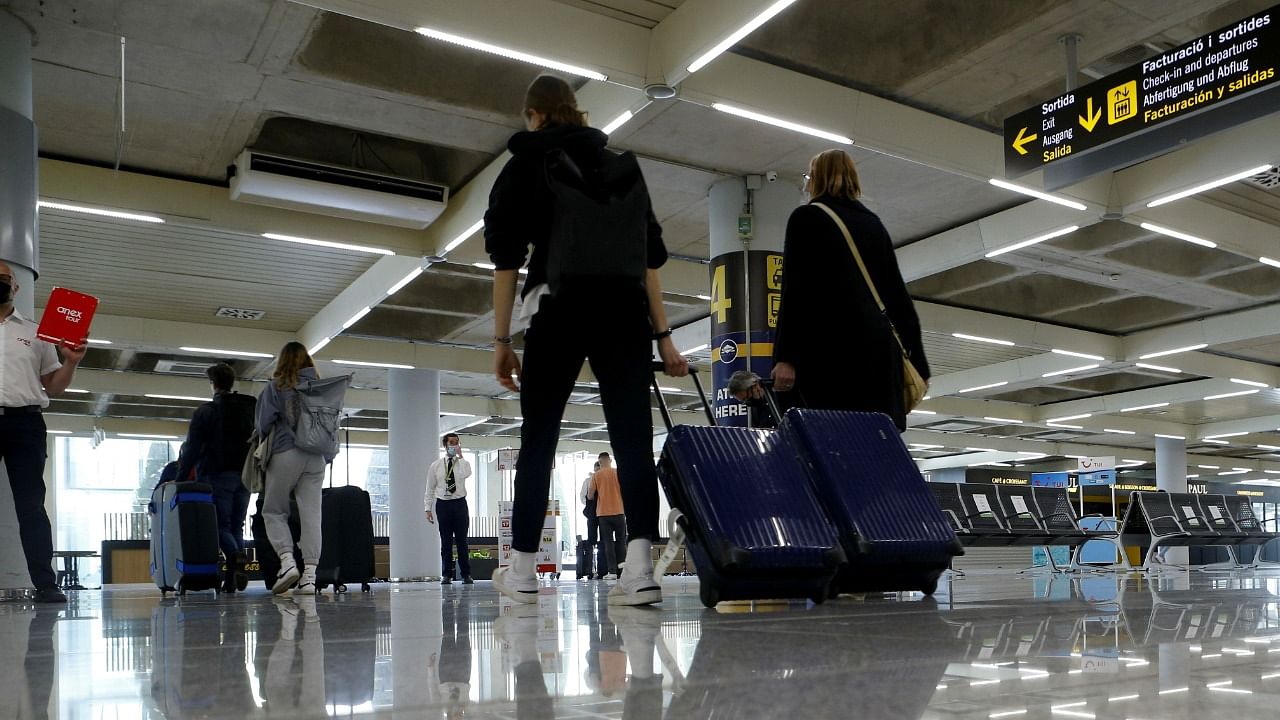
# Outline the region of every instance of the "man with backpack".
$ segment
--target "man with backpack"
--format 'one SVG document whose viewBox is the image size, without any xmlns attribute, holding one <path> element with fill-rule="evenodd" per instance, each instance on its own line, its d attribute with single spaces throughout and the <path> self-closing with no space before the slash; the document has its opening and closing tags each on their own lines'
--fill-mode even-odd
<svg viewBox="0 0 1280 720">
<path fill-rule="evenodd" d="M 233 392 L 236 377 L 234 369 L 226 363 L 218 363 L 206 369 L 214 394 L 212 401 L 198 407 L 190 422 L 187 440 L 183 445 L 177 466 L 176 479 L 189 479 L 194 471 L 197 481 L 211 485 L 218 521 L 219 545 L 226 558 L 226 572 L 221 589 L 225 592 L 234 592 L 238 589 L 237 576 L 242 575 L 244 542 L 243 531 L 250 495 L 241 480 L 241 473 L 248 450 L 248 441 L 254 427 L 255 398 Z"/>
</svg>

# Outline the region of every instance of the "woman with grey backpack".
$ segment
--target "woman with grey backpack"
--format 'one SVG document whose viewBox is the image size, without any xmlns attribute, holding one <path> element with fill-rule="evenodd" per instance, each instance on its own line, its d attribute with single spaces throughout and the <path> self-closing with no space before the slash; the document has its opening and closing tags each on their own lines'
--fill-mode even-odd
<svg viewBox="0 0 1280 720">
<path fill-rule="evenodd" d="M 325 467 L 337 454 L 336 431 L 339 408 L 318 408 L 304 396 L 320 381 L 313 360 L 302 343 L 289 342 L 281 350 L 272 379 L 259 397 L 257 405 L 257 432 L 264 438 L 272 433 L 270 458 L 266 466 L 262 512 L 267 536 L 280 559 L 280 570 L 272 587 L 273 593 L 281 594 L 293 587 L 296 593 L 317 593 L 316 572 L 321 550 L 321 488 Z M 301 529 L 298 545 L 302 555 L 300 564 L 293 552 L 293 538 L 288 524 L 291 494 L 296 498 Z"/>
</svg>

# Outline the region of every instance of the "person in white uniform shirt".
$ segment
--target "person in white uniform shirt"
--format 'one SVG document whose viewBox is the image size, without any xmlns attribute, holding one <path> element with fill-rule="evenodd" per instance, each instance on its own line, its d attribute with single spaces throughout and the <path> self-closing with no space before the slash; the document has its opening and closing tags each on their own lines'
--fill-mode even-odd
<svg viewBox="0 0 1280 720">
<path fill-rule="evenodd" d="M 442 567 L 442 584 L 451 584 L 455 567 L 453 552 L 456 543 L 458 560 L 464 584 L 473 584 L 467 539 L 469 524 L 469 510 L 466 498 L 465 480 L 472 475 L 470 463 L 463 457 L 459 435 L 450 432 L 442 438 L 446 456 L 435 461 L 429 468 L 425 498 L 425 508 L 428 521 L 438 525 L 441 541 Z"/>
<path fill-rule="evenodd" d="M 53 544 L 50 522 L 44 506 L 46 488 L 43 480 L 47 438 L 42 412 L 49 404 L 49 396 L 60 394 L 70 385 L 76 368 L 85 355 L 85 348 L 64 349 L 65 363 L 59 361 L 57 349 L 36 337 L 37 323 L 22 316 L 13 305 L 19 286 L 9 265 L 0 261 L 0 460 L 4 463 L 12 490 L 21 540 L 37 602 L 66 603 L 66 597 L 58 588 L 52 565 Z"/>
</svg>

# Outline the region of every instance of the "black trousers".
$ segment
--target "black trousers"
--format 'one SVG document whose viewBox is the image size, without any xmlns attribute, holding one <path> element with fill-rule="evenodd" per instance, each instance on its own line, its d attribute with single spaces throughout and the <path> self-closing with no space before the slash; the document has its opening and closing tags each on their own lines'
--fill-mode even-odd
<svg viewBox="0 0 1280 720">
<path fill-rule="evenodd" d="M 53 548 L 51 525 L 44 506 L 46 489 L 43 478 L 46 455 L 46 427 L 41 413 L 0 415 L 0 457 L 8 474 L 20 531 L 20 537 L 33 586 L 39 589 L 56 588 L 56 576 L 52 568 Z"/>
<path fill-rule="evenodd" d="M 626 523 L 624 515 L 599 516 L 601 540 L 607 564 L 607 571 L 604 567 L 599 571 L 602 575 L 610 572 L 616 575 L 620 573 L 619 564 L 626 560 Z"/>
<path fill-rule="evenodd" d="M 459 565 L 463 577 L 471 575 L 467 537 L 469 526 L 469 508 L 465 498 L 451 500 L 437 499 L 435 512 L 441 540 L 442 577 L 453 578 L 455 567 L 453 552 L 456 544 Z"/>
<path fill-rule="evenodd" d="M 641 289 L 611 299 L 596 292 L 576 297 L 565 290 L 559 297 L 546 296 L 526 333 L 521 378 L 521 449 L 516 468 L 512 521 L 513 549 L 525 552 L 536 552 L 541 537 L 561 419 L 585 359 L 597 378 L 611 445 L 616 459 L 621 492 L 631 539 L 656 539 L 658 530 L 658 486 L 652 449 L 653 431 L 650 398 L 652 344 L 646 297 Z"/>
</svg>

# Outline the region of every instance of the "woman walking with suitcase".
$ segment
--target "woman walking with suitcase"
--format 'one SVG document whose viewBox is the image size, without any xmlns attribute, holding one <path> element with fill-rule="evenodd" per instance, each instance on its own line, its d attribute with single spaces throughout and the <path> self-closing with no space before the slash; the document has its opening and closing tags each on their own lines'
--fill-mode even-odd
<svg viewBox="0 0 1280 720">
<path fill-rule="evenodd" d="M 661 589 L 653 577 L 651 544 L 658 534 L 658 488 L 652 449 L 652 419 L 649 392 L 654 339 L 668 375 L 687 375 L 687 362 L 675 349 L 666 320 L 657 270 L 668 256 L 634 156 L 606 151 L 607 136 L 588 126 L 570 86 L 561 79 L 547 75 L 537 78 L 526 93 L 524 115 L 528 131 L 516 133 L 508 144 L 513 156 L 494 184 L 484 222 L 486 247 L 494 264 L 495 373 L 502 386 L 521 393 L 521 451 L 516 467 L 511 565 L 494 573 L 495 588 L 520 603 L 536 603 L 538 587 L 535 566 L 562 414 L 586 359 L 598 381 L 611 443 L 617 455 L 619 479 L 629 534 L 626 569 L 609 594 L 609 604 L 640 605 L 661 602 Z M 512 347 L 511 326 L 518 271 L 528 258 L 528 274 L 523 291 L 522 317 L 532 317 L 524 338 L 523 366 Z"/>
</svg>

